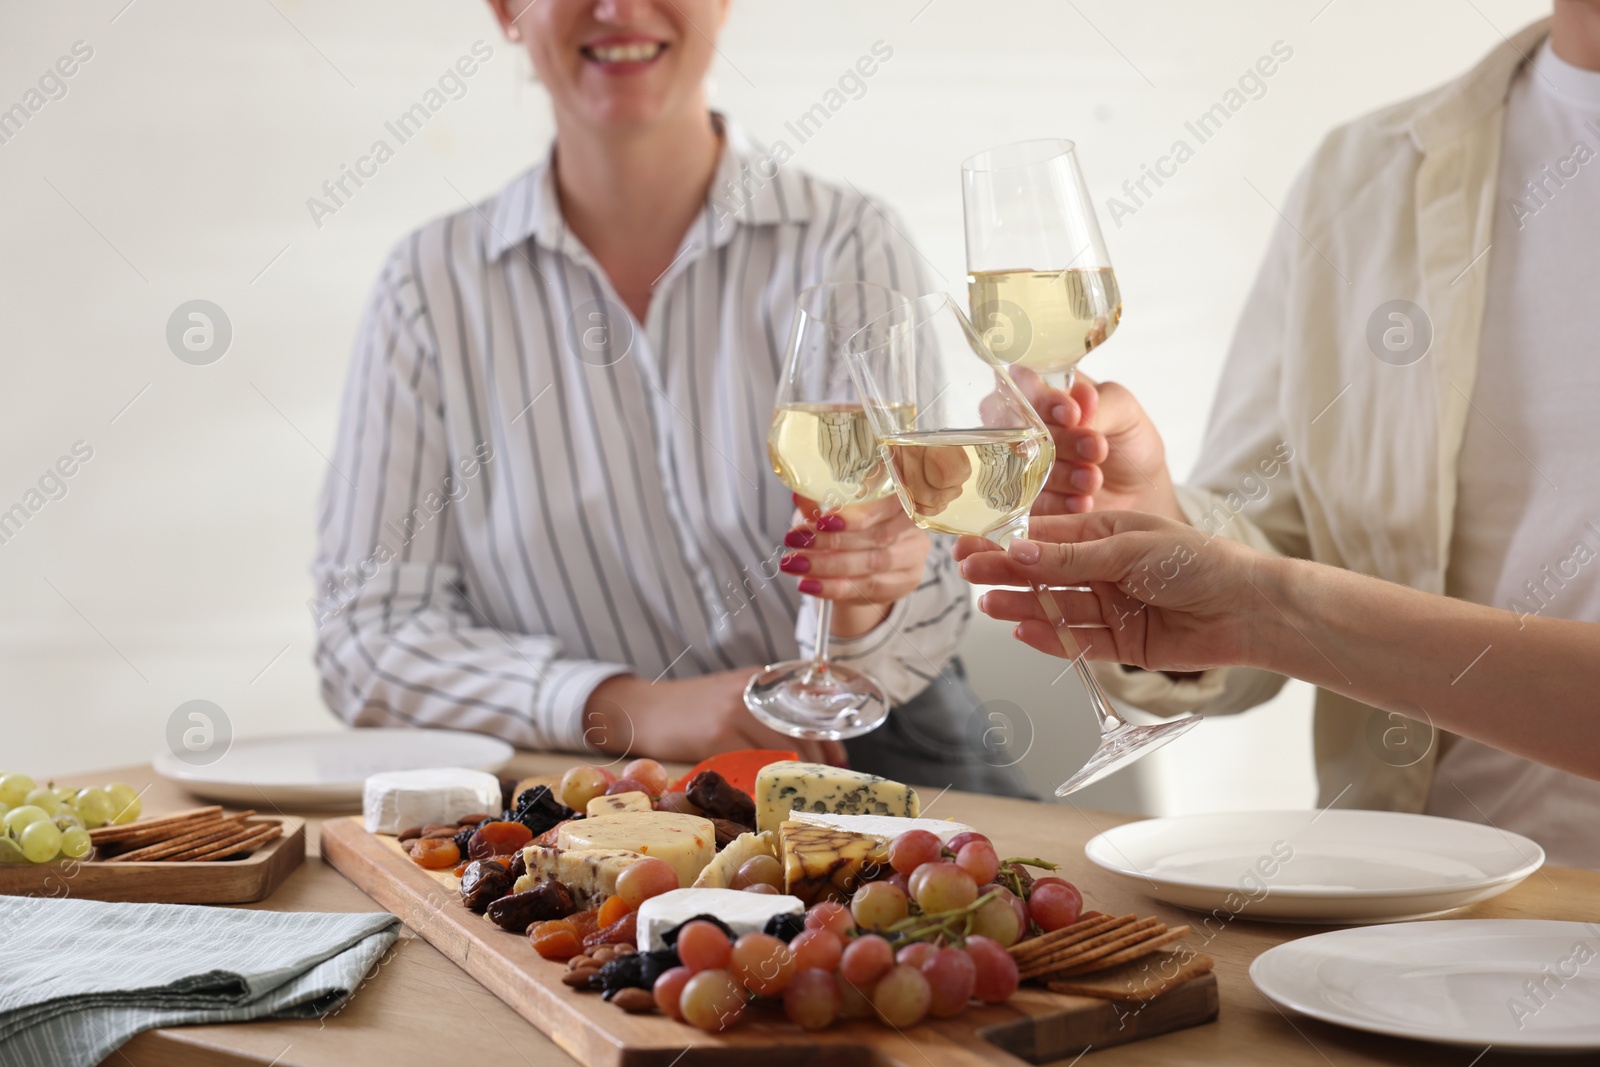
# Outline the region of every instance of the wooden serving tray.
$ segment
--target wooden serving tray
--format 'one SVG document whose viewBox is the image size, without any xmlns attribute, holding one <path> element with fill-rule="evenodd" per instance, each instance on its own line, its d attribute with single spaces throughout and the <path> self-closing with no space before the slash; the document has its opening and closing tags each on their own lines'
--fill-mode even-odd
<svg viewBox="0 0 1600 1067">
<path fill-rule="evenodd" d="M 0 864 L 0 895 L 69 897 L 118 902 L 225 904 L 255 902 L 271 894 L 305 858 L 305 819 L 288 816 L 256 816 L 246 820 L 247 826 L 282 822 L 283 834 L 243 858 L 190 862 L 116 862 L 68 860 L 47 864 Z"/>
<path fill-rule="evenodd" d="M 429 873 L 409 860 L 393 838 L 368 834 L 358 817 L 324 821 L 320 835 L 323 858 L 587 1067 L 689 1067 L 758 1062 L 764 1067 L 815 1067 L 815 1063 L 926 1067 L 930 1062 L 970 1067 L 1050 1061 L 1207 1022 L 1218 1015 L 1217 981 L 1209 973 L 1155 998 L 1135 1012 L 1100 999 L 1061 995 L 1026 985 L 1004 1005 L 975 1005 L 952 1019 L 930 1019 L 903 1033 L 869 1020 L 850 1021 L 819 1032 L 804 1032 L 768 1010 L 753 1010 L 728 1034 L 711 1035 L 659 1015 L 628 1015 L 594 993 L 576 991 L 560 983 L 567 967 L 539 957 L 525 938 L 510 934 L 461 906 L 450 872 Z"/>
</svg>

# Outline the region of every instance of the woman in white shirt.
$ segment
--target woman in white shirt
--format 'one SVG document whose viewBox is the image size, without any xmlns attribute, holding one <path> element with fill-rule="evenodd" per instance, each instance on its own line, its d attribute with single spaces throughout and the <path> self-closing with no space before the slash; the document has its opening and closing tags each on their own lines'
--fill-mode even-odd
<svg viewBox="0 0 1600 1067">
<path fill-rule="evenodd" d="M 912 294 L 924 291 L 918 258 L 882 208 L 856 193 L 819 182 L 764 151 L 707 108 L 702 85 L 728 5 L 718 0 L 490 0 L 507 38 L 525 48 L 553 106 L 557 136 L 548 158 L 484 203 L 428 224 L 398 244 L 381 274 L 356 347 L 337 446 L 319 520 L 317 654 L 328 704 L 354 725 L 406 724 L 482 730 L 531 748 L 586 749 L 691 761 L 733 747 L 797 748 L 804 758 L 845 763 L 846 745 L 794 741 L 762 727 L 742 705 L 742 689 L 755 668 L 800 654 L 814 620 L 807 592 L 833 599 L 833 655 L 875 675 L 898 706 L 885 727 L 846 746 L 853 766 L 925 784 L 1016 793 L 1015 772 L 986 765 L 969 729 L 980 717 L 954 652 L 971 609 L 948 551 L 910 524 L 893 499 L 796 524 L 796 503 L 765 467 L 765 436 L 793 308 L 802 289 L 827 280 L 867 280 Z"/>
</svg>

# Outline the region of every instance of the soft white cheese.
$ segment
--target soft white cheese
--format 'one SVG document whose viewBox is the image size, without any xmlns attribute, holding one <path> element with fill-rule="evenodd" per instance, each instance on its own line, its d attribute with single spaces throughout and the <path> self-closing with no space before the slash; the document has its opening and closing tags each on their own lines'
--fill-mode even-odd
<svg viewBox="0 0 1600 1067">
<path fill-rule="evenodd" d="M 771 916 L 804 913 L 804 903 L 796 897 L 713 888 L 685 888 L 667 892 L 643 901 L 637 911 L 636 927 L 640 951 L 648 951 L 665 947 L 661 940 L 661 934 L 694 917 L 705 915 L 715 916 L 732 930 L 735 938 L 746 933 L 763 931 Z"/>
<path fill-rule="evenodd" d="M 366 831 L 372 833 L 396 834 L 407 828 L 432 823 L 450 824 L 466 815 L 482 813 L 497 814 L 501 812 L 501 793 L 499 781 L 492 773 L 457 768 L 434 768 L 374 774 L 364 781 L 363 810 Z"/>
<path fill-rule="evenodd" d="M 972 827 L 950 820 L 885 816 L 814 813 L 795 810 L 787 817 L 792 821 L 828 827 L 879 838 L 888 841 L 908 830 L 919 829 L 934 833 L 944 844 L 959 833 L 974 831 Z"/>
</svg>

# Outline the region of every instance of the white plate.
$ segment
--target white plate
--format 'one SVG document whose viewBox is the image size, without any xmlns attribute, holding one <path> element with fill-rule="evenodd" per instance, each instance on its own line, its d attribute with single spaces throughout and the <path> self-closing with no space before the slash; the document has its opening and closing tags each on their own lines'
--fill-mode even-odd
<svg viewBox="0 0 1600 1067">
<path fill-rule="evenodd" d="M 1490 1045 L 1502 1049 L 1600 1050 L 1600 925 L 1532 920 L 1457 920 L 1413 923 L 1334 931 L 1303 938 L 1270 949 L 1254 960 L 1249 973 L 1256 987 L 1274 1003 L 1325 1021 L 1375 1033 L 1475 1047 Z"/>
<path fill-rule="evenodd" d="M 196 795 L 214 801 L 256 807 L 268 805 L 305 808 L 352 809 L 361 807 L 364 778 L 377 772 L 441 767 L 457 767 L 495 772 L 513 756 L 514 748 L 504 741 L 481 734 L 444 730 L 366 728 L 339 732 L 315 733 L 234 740 L 224 754 L 207 765 L 195 766 L 178 759 L 170 750 L 153 759 L 155 770 Z"/>
<path fill-rule="evenodd" d="M 1184 908 L 1261 920 L 1341 924 L 1392 921 L 1435 916 L 1496 895 L 1521 882 L 1545 862 L 1542 848 L 1528 838 L 1480 824 L 1398 812 L 1328 809 L 1321 811 L 1250 812 L 1159 818 L 1126 824 L 1094 837 L 1084 848 L 1089 860 L 1126 878 L 1157 899 Z"/>
</svg>

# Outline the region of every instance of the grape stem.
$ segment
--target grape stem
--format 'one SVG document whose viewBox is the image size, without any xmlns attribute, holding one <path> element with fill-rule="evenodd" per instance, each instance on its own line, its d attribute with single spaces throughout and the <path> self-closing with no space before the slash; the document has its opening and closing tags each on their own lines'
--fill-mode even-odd
<svg viewBox="0 0 1600 1067">
<path fill-rule="evenodd" d="M 964 907 L 941 912 L 909 916 L 889 926 L 884 933 L 892 939 L 905 942 L 935 940 L 941 937 L 950 938 L 952 942 L 961 943 L 970 935 L 973 918 L 980 907 L 998 897 L 998 889 L 983 895 Z M 951 927 L 959 921 L 961 925 L 959 933 Z"/>
</svg>

